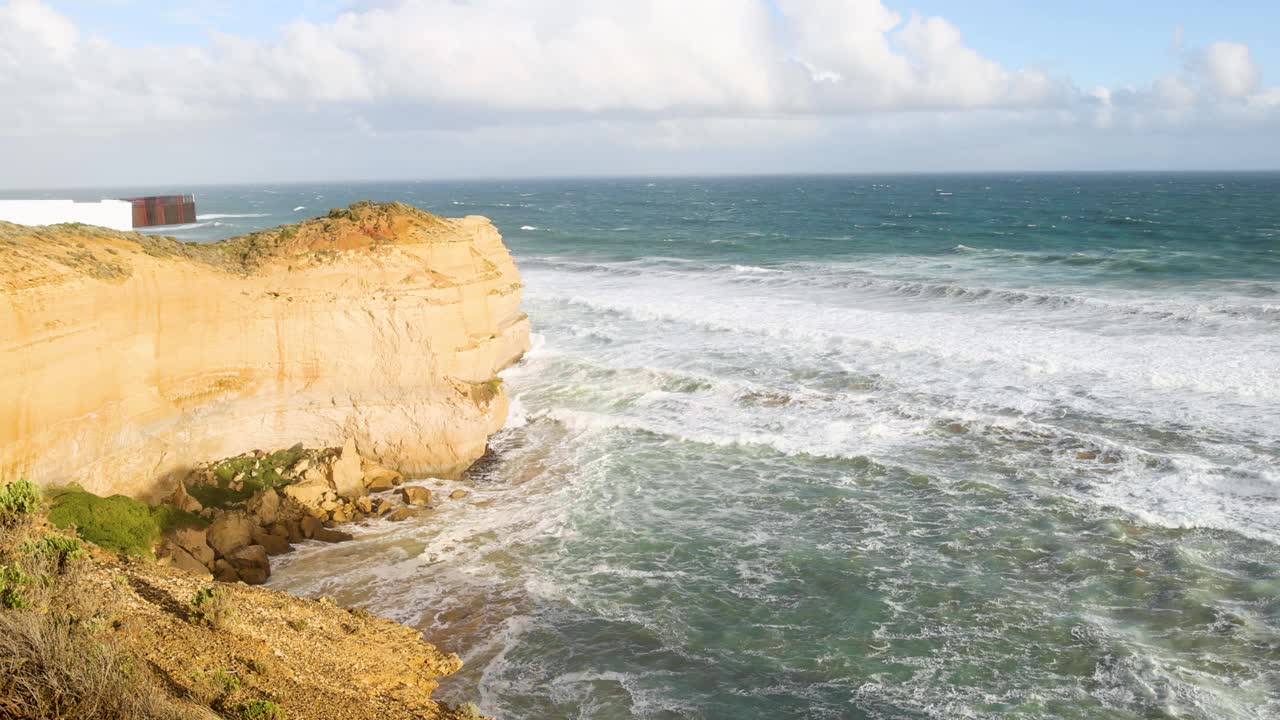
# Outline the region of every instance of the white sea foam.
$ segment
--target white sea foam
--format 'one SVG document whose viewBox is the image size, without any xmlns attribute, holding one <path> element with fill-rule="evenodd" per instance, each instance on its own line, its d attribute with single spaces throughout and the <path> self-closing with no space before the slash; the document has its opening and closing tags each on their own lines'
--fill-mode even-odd
<svg viewBox="0 0 1280 720">
<path fill-rule="evenodd" d="M 1193 329 L 1176 333 L 1151 309 L 1134 328 L 1143 338 L 1099 332 L 1068 314 L 1055 320 L 1061 301 L 1030 300 L 1037 309 L 1022 321 L 1009 314 L 1004 291 L 940 290 L 939 298 L 978 291 L 1002 301 L 988 312 L 948 304 L 904 312 L 868 296 L 815 296 L 811 286 L 760 295 L 719 279 L 713 268 L 685 270 L 675 285 L 660 270 L 637 274 L 602 265 L 571 281 L 553 267 L 527 270 L 528 297 L 548 315 L 561 314 L 582 338 L 611 336 L 608 326 L 618 324 L 615 345 L 592 350 L 611 365 L 650 364 L 655 354 L 673 354 L 671 367 L 700 360 L 708 342 L 758 349 L 760 360 L 741 359 L 746 366 L 809 366 L 821 355 L 824 365 L 878 377 L 875 393 L 837 395 L 819 403 L 805 400 L 758 408 L 735 405 L 733 383 L 695 398 L 616 386 L 616 401 L 636 403 L 637 413 L 560 408 L 545 414 L 577 432 L 637 431 L 663 433 L 715 446 L 761 445 L 786 453 L 838 457 L 869 456 L 908 462 L 911 453 L 943 443 L 935 428 L 939 418 L 981 409 L 991 419 L 1013 412 L 1022 417 L 1061 413 L 1170 427 L 1186 426 L 1280 443 L 1273 410 L 1280 393 L 1272 378 L 1280 374 L 1280 343 L 1276 335 L 1209 334 Z M 1236 468 L 1252 467 L 1262 495 L 1280 493 L 1274 458 L 1243 449 L 1243 456 L 1197 470 L 1179 460 L 1156 475 L 1139 467 L 1071 489 L 1067 494 L 1121 508 L 1165 525 L 1231 528 L 1257 538 L 1276 540 L 1280 510 L 1232 494 Z M 1079 296 L 1057 297 L 1089 312 L 1116 313 L 1118 300 Z M 1145 453 L 1136 437 L 1121 444 L 1119 458 Z M 1056 440 L 1032 440 L 1070 445 L 1091 442 L 1054 430 Z M 1074 451 L 1062 450 L 1062 474 L 1072 473 Z M 673 327 L 647 341 L 645 327 Z M 571 297 L 557 290 L 573 286 Z"/>
</svg>

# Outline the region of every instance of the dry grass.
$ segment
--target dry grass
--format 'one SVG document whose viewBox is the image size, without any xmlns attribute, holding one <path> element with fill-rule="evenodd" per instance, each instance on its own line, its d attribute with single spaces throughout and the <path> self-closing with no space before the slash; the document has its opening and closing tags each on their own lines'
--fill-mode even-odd
<svg viewBox="0 0 1280 720">
<path fill-rule="evenodd" d="M 163 720 L 194 717 L 168 700 L 143 668 L 96 641 L 84 630 L 46 615 L 23 611 L 0 611 L 0 718 L 7 720 L 59 720 L 75 718 L 96 718 L 102 720 Z"/>
<path fill-rule="evenodd" d="M 86 555 L 80 541 L 44 526 L 37 515 L 41 501 L 34 488 L 19 480 L 0 489 L 0 720 L 55 720 L 82 718 L 158 720 L 197 717 L 167 699 L 167 694 L 154 684 L 148 671 L 94 638 L 84 622 L 75 622 L 57 606 L 74 604 L 75 588 Z"/>
</svg>

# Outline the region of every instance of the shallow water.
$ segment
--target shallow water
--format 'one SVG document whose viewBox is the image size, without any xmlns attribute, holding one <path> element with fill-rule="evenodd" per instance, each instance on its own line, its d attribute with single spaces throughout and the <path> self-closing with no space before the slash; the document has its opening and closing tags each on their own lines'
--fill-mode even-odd
<svg viewBox="0 0 1280 720">
<path fill-rule="evenodd" d="M 200 240 L 272 225 L 357 199 L 403 200 L 447 214 L 479 213 L 497 221 L 521 266 L 537 345 L 506 377 L 517 407 L 489 457 L 462 483 L 474 494 L 417 522 L 368 526 L 360 543 L 303 549 L 278 566 L 273 586 L 326 595 L 420 627 L 468 663 L 439 693 L 505 718 L 1280 718 L 1280 289 L 1280 175 L 1106 175 L 585 181 L 212 188 L 198 193 L 203 225 L 177 234 Z"/>
</svg>

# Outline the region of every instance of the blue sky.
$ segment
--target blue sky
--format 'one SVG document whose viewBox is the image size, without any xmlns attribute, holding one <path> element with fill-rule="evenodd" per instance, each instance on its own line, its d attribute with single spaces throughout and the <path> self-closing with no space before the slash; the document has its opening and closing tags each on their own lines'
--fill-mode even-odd
<svg viewBox="0 0 1280 720">
<path fill-rule="evenodd" d="M 1280 2 L 1227 0 L 1212 3 L 1201 0 L 1090 0 L 1037 2 L 1033 0 L 927 0 L 903 6 L 946 17 L 959 27 L 971 45 L 1003 63 L 1014 66 L 1039 66 L 1071 76 L 1082 85 L 1118 85 L 1145 82 L 1179 63 L 1170 50 L 1179 31 L 1186 46 L 1201 46 L 1220 39 L 1248 43 L 1262 67 L 1280 67 Z"/>
<path fill-rule="evenodd" d="M 1127 0 L 1066 2 L 923 0 L 307 0 L 296 2 L 111 0 L 0 0 L 0 95 L 12 110 L 0 119 L 0 187 L 146 182 L 661 173 L 1186 169 L 1280 169 L 1280 3 Z"/>
</svg>

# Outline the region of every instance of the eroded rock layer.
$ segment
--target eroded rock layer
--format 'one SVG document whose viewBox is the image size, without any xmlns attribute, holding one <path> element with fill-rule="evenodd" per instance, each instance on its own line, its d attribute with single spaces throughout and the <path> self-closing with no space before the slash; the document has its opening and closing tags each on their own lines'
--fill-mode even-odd
<svg viewBox="0 0 1280 720">
<path fill-rule="evenodd" d="M 76 481 L 92 492 L 152 496 L 167 491 L 196 464 L 261 448 L 339 446 L 354 438 L 361 457 L 407 474 L 457 474 L 483 453 L 487 439 L 505 420 L 508 400 L 495 374 L 521 356 L 528 346 L 528 320 L 519 310 L 521 282 L 496 228 L 484 217 L 445 219 L 405 206 L 362 203 L 307 222 L 204 246 L 79 226 L 31 228 L 0 223 L 0 450 L 0 477 L 24 476 L 44 485 Z"/>
</svg>

